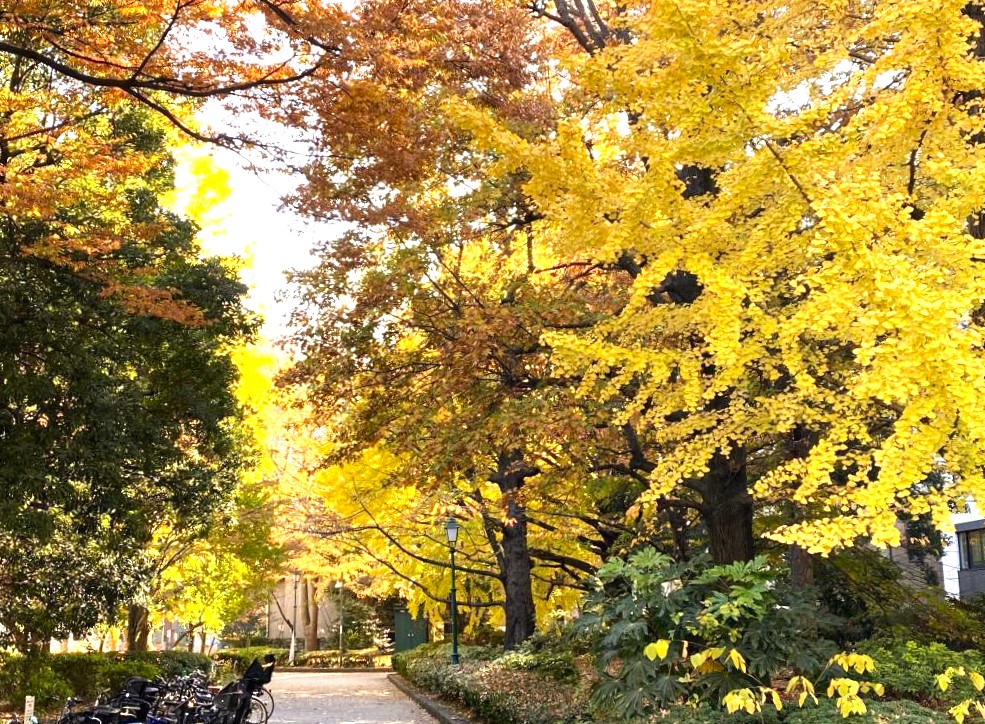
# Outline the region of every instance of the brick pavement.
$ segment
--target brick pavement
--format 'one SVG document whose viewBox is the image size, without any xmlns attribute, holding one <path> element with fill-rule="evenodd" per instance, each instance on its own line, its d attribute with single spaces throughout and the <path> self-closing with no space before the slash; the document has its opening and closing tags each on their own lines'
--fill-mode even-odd
<svg viewBox="0 0 985 724">
<path fill-rule="evenodd" d="M 270 688 L 275 698 L 275 708 L 269 724 L 436 724 L 436 720 L 426 713 L 389 682 L 385 673 L 369 672 L 347 673 L 297 672 L 275 671 Z"/>
</svg>

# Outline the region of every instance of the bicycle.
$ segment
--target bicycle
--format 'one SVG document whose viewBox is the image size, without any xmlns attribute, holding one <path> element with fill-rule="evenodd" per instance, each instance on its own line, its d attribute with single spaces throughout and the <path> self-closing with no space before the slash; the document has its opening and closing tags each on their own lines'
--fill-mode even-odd
<svg viewBox="0 0 985 724">
<path fill-rule="evenodd" d="M 253 697 L 261 703 L 265 710 L 268 719 L 273 714 L 274 708 L 274 699 L 272 693 L 265 686 L 261 686 L 260 688 L 253 692 Z"/>
</svg>

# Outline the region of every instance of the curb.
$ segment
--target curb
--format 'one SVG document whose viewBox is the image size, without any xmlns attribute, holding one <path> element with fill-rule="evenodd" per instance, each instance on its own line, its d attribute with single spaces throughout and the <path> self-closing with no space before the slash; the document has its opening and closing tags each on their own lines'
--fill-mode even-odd
<svg viewBox="0 0 985 724">
<path fill-rule="evenodd" d="M 331 667 L 302 667 L 283 667 L 276 670 L 275 675 L 279 673 L 283 674 L 288 673 L 390 673 L 394 670 L 389 667 L 349 667 L 345 668 Z"/>
<path fill-rule="evenodd" d="M 409 683 L 397 673 L 390 673 L 387 678 L 392 684 L 442 724 L 476 724 L 470 720 L 462 718 L 448 707 L 425 694 Z"/>
</svg>

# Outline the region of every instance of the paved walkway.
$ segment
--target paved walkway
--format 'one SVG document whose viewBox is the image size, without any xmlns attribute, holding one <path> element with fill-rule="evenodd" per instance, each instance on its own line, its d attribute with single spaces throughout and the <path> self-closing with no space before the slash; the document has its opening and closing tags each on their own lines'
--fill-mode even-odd
<svg viewBox="0 0 985 724">
<path fill-rule="evenodd" d="M 270 687 L 275 699 L 275 708 L 269 724 L 436 724 L 436 720 L 422 710 L 389 682 L 385 673 L 332 673 L 275 671 Z"/>
</svg>

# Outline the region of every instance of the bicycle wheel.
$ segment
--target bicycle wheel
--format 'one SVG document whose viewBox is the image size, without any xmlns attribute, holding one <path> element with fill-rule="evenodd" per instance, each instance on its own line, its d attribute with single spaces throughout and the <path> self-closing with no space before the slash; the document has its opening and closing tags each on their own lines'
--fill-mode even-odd
<svg viewBox="0 0 985 724">
<path fill-rule="evenodd" d="M 243 724 L 266 724 L 269 718 L 269 714 L 265 706 L 259 699 L 251 698 L 249 708 L 244 719 Z"/>
<path fill-rule="evenodd" d="M 264 687 L 254 692 L 253 697 L 261 702 L 266 709 L 268 718 L 273 715 L 275 703 L 272 693 Z"/>
</svg>

